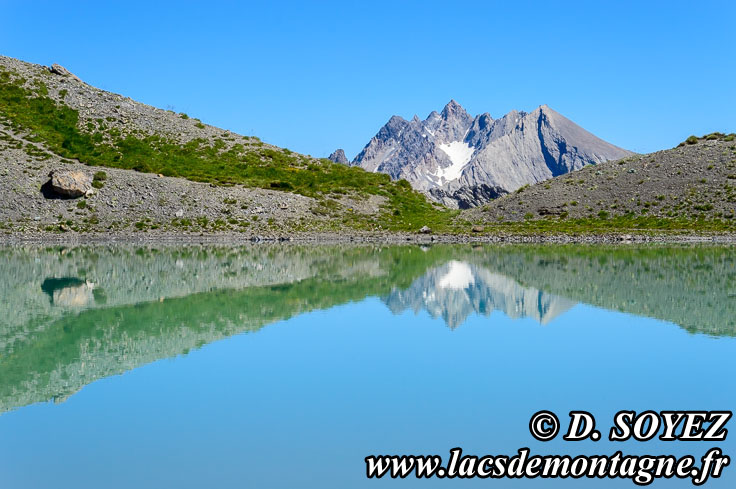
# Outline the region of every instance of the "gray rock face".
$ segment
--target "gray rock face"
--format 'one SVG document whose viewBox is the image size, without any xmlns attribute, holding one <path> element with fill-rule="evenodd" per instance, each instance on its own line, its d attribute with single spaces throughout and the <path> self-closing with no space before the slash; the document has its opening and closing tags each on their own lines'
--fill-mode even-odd
<svg viewBox="0 0 736 489">
<path fill-rule="evenodd" d="M 472 185 L 462 186 L 454 190 L 442 187 L 438 187 L 432 188 L 427 191 L 428 196 L 439 202 L 449 207 L 457 207 L 461 209 L 465 209 L 476 206 L 494 199 L 508 192 L 503 188 L 498 186 L 493 186 L 486 184 Z"/>
<path fill-rule="evenodd" d="M 74 198 L 83 196 L 88 192 L 92 190 L 92 176 L 80 171 L 53 170 L 50 175 L 51 179 L 50 184 L 52 189 L 56 194 L 67 197 Z"/>
<path fill-rule="evenodd" d="M 338 149 L 329 155 L 328 159 L 336 163 L 345 164 L 349 164 L 349 161 L 346 156 L 343 149 Z"/>
<path fill-rule="evenodd" d="M 370 171 L 387 173 L 394 179 L 407 179 L 415 189 L 425 192 L 432 198 L 449 206 L 463 208 L 477 206 L 502 194 L 514 191 L 524 185 L 536 183 L 593 164 L 624 157 L 632 153 L 606 142 L 586 131 L 568 119 L 544 105 L 529 113 L 512 111 L 496 121 L 488 113 L 473 117 L 452 99 L 440 113 L 433 112 L 423 121 L 416 116 L 409 121 L 394 115 L 351 163 Z"/>
</svg>

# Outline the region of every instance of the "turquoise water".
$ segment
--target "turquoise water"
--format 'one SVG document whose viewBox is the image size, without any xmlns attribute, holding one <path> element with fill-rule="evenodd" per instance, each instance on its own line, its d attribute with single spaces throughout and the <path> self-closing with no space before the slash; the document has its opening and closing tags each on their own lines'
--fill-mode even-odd
<svg viewBox="0 0 736 489">
<path fill-rule="evenodd" d="M 635 487 L 630 480 L 416 480 L 366 479 L 364 457 L 373 454 L 436 454 L 448 458 L 449 449 L 460 446 L 467 454 L 513 454 L 523 446 L 538 454 L 692 454 L 698 458 L 714 445 L 736 454 L 733 434 L 723 442 L 595 442 L 535 441 L 527 428 L 531 414 L 543 409 L 556 412 L 564 425 L 570 410 L 591 411 L 605 434 L 617 410 L 732 410 L 736 404 L 736 261 L 732 248 L 489 247 L 190 247 L 9 248 L 0 250 L 0 270 L 3 274 L 0 334 L 0 487 L 148 488 L 173 487 L 313 488 L 478 486 L 519 487 Z M 730 488 L 736 486 L 736 468 L 730 467 L 704 487 Z M 689 487 L 690 480 L 661 480 L 651 487 Z"/>
</svg>

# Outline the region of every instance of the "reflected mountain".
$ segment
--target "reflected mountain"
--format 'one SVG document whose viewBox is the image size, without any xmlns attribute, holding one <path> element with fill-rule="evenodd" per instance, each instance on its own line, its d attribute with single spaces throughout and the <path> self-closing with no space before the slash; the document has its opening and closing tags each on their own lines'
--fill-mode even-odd
<svg viewBox="0 0 736 489">
<path fill-rule="evenodd" d="M 411 308 L 415 313 L 425 309 L 433 318 L 442 318 L 450 328 L 457 328 L 473 313 L 489 316 L 494 310 L 499 310 L 512 319 L 531 318 L 542 324 L 546 324 L 551 320 L 574 306 L 575 302 L 545 292 L 532 287 L 525 287 L 509 277 L 491 272 L 486 268 L 470 263 L 453 260 L 446 264 L 432 269 L 415 281 L 406 289 L 395 289 L 383 300 L 391 311 L 397 314 Z"/>
<path fill-rule="evenodd" d="M 425 248 L 410 246 L 273 246 L 222 246 L 144 247 L 108 246 L 74 247 L 24 247 L 0 248 L 0 374 L 0 412 L 38 402 L 64 399 L 97 379 L 121 373 L 160 359 L 184 354 L 203 345 L 239 333 L 256 331 L 265 325 L 306 312 L 375 297 L 381 297 L 392 312 L 424 310 L 456 329 L 472 314 L 488 315 L 496 309 L 513 318 L 527 317 L 545 324 L 580 302 L 618 311 L 667 320 L 692 331 L 714 335 L 733 335 L 736 331 L 736 264 L 732 248 L 535 246 L 436 246 Z"/>
</svg>

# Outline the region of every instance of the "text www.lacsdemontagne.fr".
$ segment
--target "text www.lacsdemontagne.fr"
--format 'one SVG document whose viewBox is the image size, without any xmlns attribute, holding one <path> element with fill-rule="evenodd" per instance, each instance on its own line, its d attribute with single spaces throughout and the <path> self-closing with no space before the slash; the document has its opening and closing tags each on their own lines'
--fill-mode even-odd
<svg viewBox="0 0 736 489">
<path fill-rule="evenodd" d="M 672 455 L 624 455 L 619 451 L 611 455 L 576 456 L 558 455 L 531 455 L 528 448 L 519 449 L 516 455 L 487 455 L 480 457 L 462 454 L 461 448 L 450 449 L 450 461 L 444 466 L 441 456 L 390 455 L 370 456 L 365 458 L 367 478 L 380 478 L 387 476 L 394 478 L 404 478 L 412 476 L 419 478 L 550 478 L 629 479 L 637 485 L 647 485 L 660 478 L 690 479 L 694 485 L 702 485 L 710 478 L 719 478 L 723 470 L 730 462 L 729 456 L 724 456 L 720 448 L 714 447 L 707 451 L 698 462 L 694 456 L 686 455 L 678 458 Z"/>
</svg>

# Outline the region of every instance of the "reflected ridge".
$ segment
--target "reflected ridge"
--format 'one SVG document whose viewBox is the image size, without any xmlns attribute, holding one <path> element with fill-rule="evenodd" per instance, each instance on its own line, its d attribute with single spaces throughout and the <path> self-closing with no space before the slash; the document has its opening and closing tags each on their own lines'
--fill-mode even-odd
<svg viewBox="0 0 736 489">
<path fill-rule="evenodd" d="M 124 372 L 160 359 L 183 354 L 202 345 L 240 333 L 256 331 L 265 325 L 303 313 L 379 296 L 392 312 L 425 311 L 456 329 L 472 314 L 488 315 L 495 309 L 512 318 L 530 318 L 545 325 L 580 302 L 612 310 L 666 320 L 694 332 L 733 336 L 736 329 L 736 267 L 732 248 L 533 246 L 325 247 L 279 246 L 231 247 L 200 246 L 142 247 L 107 247 L 49 248 L 33 247 L 0 249 L 0 271 L 3 275 L 0 308 L 0 412 L 49 399 L 60 401 L 97 379 Z"/>
</svg>

